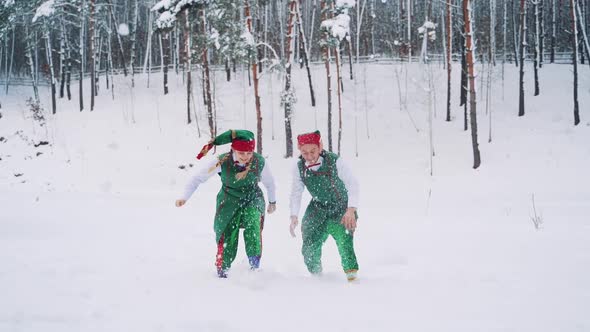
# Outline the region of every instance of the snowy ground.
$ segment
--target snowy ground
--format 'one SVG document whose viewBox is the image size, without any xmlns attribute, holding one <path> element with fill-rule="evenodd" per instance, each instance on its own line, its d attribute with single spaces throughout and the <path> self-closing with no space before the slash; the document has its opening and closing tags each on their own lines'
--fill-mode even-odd
<svg viewBox="0 0 590 332">
<path fill-rule="evenodd" d="M 198 137 L 195 124 L 187 125 L 181 76 L 172 78 L 171 95 L 161 95 L 161 76 L 141 77 L 135 91 L 124 78 L 117 79 L 114 102 L 102 83 L 95 111 L 78 112 L 77 100 L 58 100 L 58 115 L 46 114 L 47 124 L 42 128 L 32 120 L 25 102 L 31 87 L 10 87 L 9 96 L 1 95 L 0 153 L 0 331 L 376 331 L 590 331 L 590 175 L 590 69 L 581 66 L 580 100 L 582 124 L 573 127 L 570 65 L 545 65 L 541 72 L 541 96 L 532 97 L 532 70 L 527 72 L 526 117 L 517 117 L 517 70 L 507 65 L 504 88 L 498 66 L 492 91 L 492 143 L 488 143 L 490 116 L 485 114 L 485 88 L 478 84 L 478 116 L 482 167 L 473 171 L 470 132 L 462 131 L 462 108 L 458 107 L 458 67 L 454 65 L 453 122 L 444 122 L 446 74 L 437 64 L 432 67 L 436 81 L 436 115 L 433 128 L 435 153 L 432 177 L 430 171 L 427 104 L 419 67 L 413 65 L 407 85 L 409 112 L 401 110 L 395 71 L 404 69 L 398 65 L 371 64 L 359 70 L 360 78 L 366 70 L 366 89 L 361 78 L 355 98 L 352 82 L 345 75 L 343 155 L 358 173 L 362 187 L 359 227 L 355 238 L 360 267 L 360 283 L 346 283 L 332 239 L 324 246 L 324 277 L 314 279 L 307 274 L 300 254 L 301 236 L 293 240 L 288 233 L 288 200 L 292 159 L 284 159 L 284 132 L 279 104 L 280 78 L 268 73 L 261 82 L 264 121 L 264 150 L 278 183 L 278 210 L 266 221 L 262 272 L 250 273 L 242 246 L 228 280 L 216 279 L 213 266 L 215 250 L 212 222 L 219 181 L 216 177 L 200 188 L 183 209 L 172 206 L 193 170 L 201 164 L 193 158 L 209 137 Z M 219 130 L 244 127 L 255 131 L 254 105 L 244 76 L 227 84 L 219 71 L 215 83 Z M 325 75 L 320 65 L 312 73 L 319 105 L 316 112 L 310 105 L 305 72 L 296 69 L 295 83 L 298 99 L 294 124 L 295 133 L 315 129 L 316 118 L 323 135 L 327 135 Z M 207 132 L 201 99 L 197 99 L 200 131 Z M 542 224 L 538 231 L 534 226 L 532 196 Z M 41 89 L 44 109 L 51 108 L 47 88 Z M 402 95 L 407 89 L 401 72 Z M 359 157 L 355 155 L 357 127 Z M 51 144 L 33 147 L 44 139 Z"/>
</svg>

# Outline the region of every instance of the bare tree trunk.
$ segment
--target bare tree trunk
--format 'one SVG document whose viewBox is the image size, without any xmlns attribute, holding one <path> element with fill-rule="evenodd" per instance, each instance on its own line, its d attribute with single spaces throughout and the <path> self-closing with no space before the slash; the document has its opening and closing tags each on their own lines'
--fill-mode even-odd
<svg viewBox="0 0 590 332">
<path fill-rule="evenodd" d="M 112 29 L 108 29 L 107 43 L 108 49 L 107 59 L 108 67 L 107 72 L 110 68 L 110 78 L 111 76 L 110 84 L 111 94 L 113 101 L 115 97 L 114 92 L 114 72 L 112 56 L 113 52 L 112 51 L 112 38 L 111 34 Z M 113 25 L 111 23 L 111 19 L 109 17 L 109 25 Z"/>
<path fill-rule="evenodd" d="M 285 38 L 283 22 L 283 16 L 282 12 L 283 4 L 283 0 L 278 0 L 278 2 L 276 6 L 277 7 L 277 11 L 279 26 L 280 38 L 279 36 L 280 46 L 280 54 L 281 58 L 285 59 L 285 42 L 284 38 Z"/>
<path fill-rule="evenodd" d="M 452 16 L 451 5 L 450 0 L 446 4 L 446 43 L 447 77 L 447 112 L 446 121 L 451 121 L 451 82 L 452 74 L 451 76 L 452 68 Z"/>
<path fill-rule="evenodd" d="M 375 54 L 375 34 L 374 30 L 375 26 L 375 16 L 376 18 L 375 11 L 375 0 L 371 0 L 370 5 L 370 16 L 369 14 L 370 20 L 370 26 L 371 46 L 371 55 L 374 56 Z"/>
<path fill-rule="evenodd" d="M 551 0 L 550 14 L 551 20 L 551 35 L 550 56 L 550 63 L 554 63 L 555 59 L 555 53 L 556 31 L 556 1 L 558 0 Z"/>
<path fill-rule="evenodd" d="M 172 62 L 170 62 L 174 64 L 175 73 L 178 75 L 179 74 L 180 50 L 180 29 L 175 25 L 174 33 L 173 34 L 169 34 L 170 38 L 170 49 L 169 47 L 170 54 L 171 59 L 172 57 Z"/>
<path fill-rule="evenodd" d="M 473 41 L 472 17 L 471 15 L 472 7 L 471 0 L 463 0 L 463 12 L 465 24 L 466 45 L 467 53 L 466 58 L 468 70 L 470 90 L 470 118 L 471 130 L 472 144 L 474 156 L 474 161 L 473 168 L 476 169 L 480 166 L 481 162 L 480 153 L 478 145 L 477 134 L 476 102 L 475 80 L 474 49 L 475 47 Z"/>
<path fill-rule="evenodd" d="M 294 28 L 297 12 L 297 6 L 298 0 L 289 0 L 288 6 L 288 10 L 287 33 L 285 37 L 285 59 L 286 63 L 285 86 L 281 99 L 281 101 L 284 107 L 285 125 L 286 143 L 286 151 L 285 158 L 293 157 L 292 130 L 291 124 L 294 98 L 292 98 L 293 91 L 291 85 L 292 57 L 293 35 L 295 30 Z"/>
<path fill-rule="evenodd" d="M 224 63 L 226 74 L 226 81 L 229 82 L 231 81 L 231 69 L 229 63 L 229 57 L 226 57 Z"/>
<path fill-rule="evenodd" d="M 207 115 L 210 132 L 212 138 L 216 136 L 216 130 L 212 105 L 211 85 L 208 55 L 208 49 L 205 43 L 202 52 L 202 58 L 204 69 L 204 77 L 207 111 Z M 203 33 L 206 33 L 207 29 L 207 24 L 205 12 L 205 8 L 201 10 L 202 17 L 202 23 Z"/>
<path fill-rule="evenodd" d="M 104 38 L 100 33 L 100 29 L 97 29 L 95 33 L 98 37 L 98 41 L 97 45 L 95 42 L 95 96 L 98 96 L 98 93 L 100 89 L 100 83 L 99 85 L 100 76 L 100 72 L 102 59 L 103 49 L 103 42 Z"/>
<path fill-rule="evenodd" d="M 191 102 L 192 87 L 191 66 L 191 37 L 190 14 L 190 8 L 192 7 L 187 7 L 184 12 L 185 16 L 185 21 L 184 19 L 185 26 L 184 39 L 185 37 L 184 44 L 185 49 L 184 52 L 185 59 L 184 65 L 184 69 L 186 80 L 186 97 L 187 120 L 187 124 L 191 124 L 191 110 L 190 106 Z M 201 10 L 203 27 L 203 34 L 207 33 L 206 32 L 206 25 L 205 14 L 204 10 L 205 9 Z M 203 53 L 206 54 L 206 46 L 203 51 Z M 214 137 L 213 135 L 210 137 Z"/>
<path fill-rule="evenodd" d="M 72 65 L 71 46 L 68 41 L 67 46 L 67 63 L 66 82 L 66 93 L 68 100 L 71 100 L 71 79 Z"/>
<path fill-rule="evenodd" d="M 39 53 L 38 40 L 39 40 L 37 31 L 34 31 L 34 49 L 33 47 L 34 51 L 35 60 L 34 65 L 35 63 L 35 80 L 37 84 L 39 87 L 40 70 L 39 71 L 41 61 L 40 61 L 39 57 Z M 11 66 L 11 70 L 12 72 L 12 68 Z"/>
<path fill-rule="evenodd" d="M 123 48 L 123 43 L 122 45 L 121 37 L 117 30 L 118 28 L 118 24 L 116 18 L 114 14 L 114 10 L 112 2 L 112 0 L 107 0 L 112 22 L 115 28 L 117 39 L 119 46 L 120 53 L 122 61 L 122 65 L 124 73 L 124 76 L 127 76 L 127 63 Z"/>
<path fill-rule="evenodd" d="M 160 44 L 161 60 L 161 64 L 163 75 L 163 87 L 165 96 L 169 92 L 168 85 L 168 60 L 169 54 L 168 49 L 170 32 L 164 32 L 160 34 Z"/>
<path fill-rule="evenodd" d="M 540 32 L 539 11 L 539 0 L 532 2 L 534 11 L 535 23 L 534 47 L 534 62 L 533 60 L 534 68 L 534 96 L 539 95 L 539 77 L 538 70 L 540 62 L 540 35 L 539 37 Z"/>
<path fill-rule="evenodd" d="M 503 35 L 502 33 L 503 39 L 503 48 L 502 69 L 502 90 L 503 88 L 502 95 L 504 99 L 504 92 L 505 64 L 507 61 L 507 31 L 506 33 L 507 27 L 507 1 L 509 0 L 502 0 L 504 1 L 503 6 Z"/>
<path fill-rule="evenodd" d="M 539 57 L 539 65 L 540 69 L 543 65 L 544 63 L 544 52 L 545 44 L 544 46 L 545 36 L 545 29 L 544 8 L 545 7 L 544 2 L 546 0 L 538 0 L 539 2 Z"/>
<path fill-rule="evenodd" d="M 24 25 L 25 30 L 26 50 L 26 54 L 27 62 L 30 67 L 31 77 L 31 81 L 33 88 L 35 102 L 38 103 L 40 102 L 38 91 L 37 82 L 35 78 L 35 69 L 33 61 L 32 48 L 33 46 L 31 45 L 29 31 L 29 24 L 27 21 Z M 6 69 L 8 72 L 8 63 L 6 60 Z M 8 56 L 8 48 L 6 48 L 6 52 Z M 4 44 L 7 46 L 7 43 Z"/>
<path fill-rule="evenodd" d="M 52 114 L 56 114 L 56 83 L 55 72 L 53 62 L 51 41 L 50 34 L 50 30 L 47 26 L 45 29 L 46 49 L 47 62 L 50 70 L 51 90 L 52 110 Z"/>
<path fill-rule="evenodd" d="M 357 4 L 357 10 L 356 41 L 356 58 L 357 68 L 358 68 L 360 53 L 360 42 L 361 28 L 363 20 L 365 5 L 366 7 L 366 1 L 368 0 L 363 0 L 363 3 L 361 7 L 359 2 L 359 4 Z M 323 14 L 323 8 L 322 10 L 322 16 Z M 326 1 L 324 0 L 323 0 L 322 3 Z M 409 3 L 410 0 L 408 0 Z M 357 76 L 359 75 L 354 75 Z"/>
<path fill-rule="evenodd" d="M 412 13 L 411 8 L 411 4 L 410 0 L 407 0 L 407 9 L 406 7 L 407 15 L 407 28 L 408 48 L 408 62 L 411 63 L 412 61 L 412 40 L 411 35 L 412 37 L 411 30 L 411 19 Z"/>
<path fill-rule="evenodd" d="M 153 11 L 149 10 L 147 12 L 148 16 L 147 23 L 148 28 L 148 32 L 146 44 L 146 51 L 145 49 L 143 68 L 142 72 L 145 74 L 149 64 L 151 69 L 151 65 L 152 43 L 153 29 L 151 28 L 152 24 L 152 12 Z M 148 72 L 148 80 L 147 87 L 149 87 L 149 76 L 150 72 Z"/>
<path fill-rule="evenodd" d="M 7 71 L 8 73 L 8 60 L 9 56 L 8 45 L 7 39 L 8 39 L 7 35 L 5 35 L 3 41 L 4 48 L 6 55 L 4 58 L 5 64 L 5 69 L 6 75 L 5 73 L 5 78 L 9 77 L 8 76 Z M 1 62 L 0 65 L 0 71 L 2 67 L 2 66 Z M 29 37 L 27 36 L 26 36 L 27 38 Z"/>
<path fill-rule="evenodd" d="M 96 64 L 95 57 L 95 16 L 94 18 L 95 10 L 95 0 L 90 0 L 89 5 L 89 21 L 90 51 L 89 49 L 90 54 L 91 68 L 90 66 L 91 74 L 90 78 L 91 96 L 91 100 L 90 111 L 93 111 L 94 107 L 94 102 L 96 90 L 95 73 L 96 70 L 95 65 Z"/>
<path fill-rule="evenodd" d="M 329 151 L 333 151 L 332 144 L 332 111 L 331 88 L 330 60 L 330 51 L 328 46 L 324 44 L 323 48 L 324 58 L 324 63 L 326 71 L 327 92 L 328 94 L 327 98 L 328 106 L 328 147 Z M 321 0 L 322 21 L 328 20 L 328 7 L 326 3 L 327 0 Z M 324 37 L 327 43 L 329 37 L 328 32 L 324 32 Z M 357 53 L 358 51 L 358 44 L 357 46 Z"/>
<path fill-rule="evenodd" d="M 339 47 L 336 47 L 335 50 L 336 69 L 337 77 L 337 86 L 338 108 L 339 119 L 338 130 L 338 155 L 342 154 L 341 153 L 342 126 L 342 102 L 341 97 L 342 91 L 341 93 L 342 85 L 341 71 L 340 60 L 340 51 Z"/>
<path fill-rule="evenodd" d="M 520 0 L 520 59 L 519 98 L 519 111 L 518 115 L 522 117 L 525 113 L 524 80 L 524 66 L 525 56 L 526 34 L 527 29 L 526 24 L 526 0 Z"/>
<path fill-rule="evenodd" d="M 314 28 L 316 11 L 317 11 L 317 0 L 312 0 L 311 16 L 310 31 L 309 46 L 307 52 L 307 53 L 311 59 L 312 55 L 312 48 L 314 44 L 313 41 Z"/>
<path fill-rule="evenodd" d="M 570 0 L 570 13 L 572 21 L 572 27 L 573 55 L 573 66 L 574 80 L 573 84 L 574 120 L 574 125 L 578 125 L 580 122 L 579 110 L 578 95 L 578 70 L 577 66 L 578 58 L 578 40 L 577 21 L 576 12 L 575 14 L 577 4 L 575 0 Z"/>
<path fill-rule="evenodd" d="M 466 57 L 466 48 L 465 31 L 463 26 L 461 37 L 461 76 L 460 99 L 460 106 L 464 106 L 464 131 L 468 130 L 467 107 L 467 89 L 468 81 L 467 70 L 468 72 Z"/>
<path fill-rule="evenodd" d="M 62 19 L 60 22 L 60 42 L 59 40 L 60 48 L 60 52 L 59 50 L 60 58 L 59 66 L 60 68 L 60 82 L 59 97 L 60 99 L 64 97 L 65 82 L 66 76 L 66 65 L 67 65 L 65 57 L 65 38 L 66 40 L 65 33 L 65 29 L 64 24 Z"/>
<path fill-rule="evenodd" d="M 517 2 L 516 1 L 518 0 L 513 0 L 512 13 L 513 36 L 513 42 L 514 40 L 513 46 L 514 54 L 515 64 L 518 68 L 519 64 L 519 45 L 517 28 L 516 19 L 516 10 L 514 6 Z"/>
<path fill-rule="evenodd" d="M 353 72 L 353 64 L 352 66 L 353 60 L 351 36 L 350 35 L 346 37 L 346 42 L 348 50 L 349 62 L 349 66 L 350 80 L 352 80 L 354 79 Z"/>
<path fill-rule="evenodd" d="M 325 57 L 324 61 L 326 72 L 327 82 L 327 86 L 328 118 L 328 147 L 329 151 L 333 151 L 332 142 L 332 98 L 331 94 L 332 90 L 331 85 L 330 60 L 330 51 L 327 46 L 324 51 L 324 57 Z"/>
<path fill-rule="evenodd" d="M 259 91 L 259 82 L 257 68 L 257 55 L 254 56 L 254 61 L 252 61 L 252 72 L 254 84 L 255 101 L 257 120 L 257 152 L 262 155 L 262 120 L 260 100 Z M 250 10 L 249 0 L 245 0 L 244 4 L 245 6 L 245 15 L 247 27 L 250 34 L 252 34 L 252 19 L 251 15 Z M 257 48 L 255 48 L 257 53 Z"/>
<path fill-rule="evenodd" d="M 577 13 L 580 18 L 579 22 L 581 35 L 582 35 L 584 48 L 586 52 L 587 56 L 589 60 L 588 62 L 590 66 L 590 45 L 586 30 L 585 24 L 583 19 L 584 15 L 583 11 L 580 10 L 580 7 L 578 2 L 576 2 L 576 9 Z"/>
<path fill-rule="evenodd" d="M 263 57 L 263 53 L 259 49 L 258 41 L 262 40 L 262 32 L 261 21 L 260 6 L 257 6 L 257 17 L 255 31 L 256 51 L 258 62 L 258 73 L 261 74 L 262 72 L 263 66 L 262 61 Z"/>
<path fill-rule="evenodd" d="M 3 45 L 4 47 L 2 40 L 0 40 L 0 74 L 2 71 L 2 67 L 3 53 L 4 52 Z M 2 104 L 0 99 L 0 109 L 2 109 Z M 0 114 L 0 119 L 2 116 L 0 112 Z"/>
<path fill-rule="evenodd" d="M 85 21 L 85 0 L 82 0 L 81 7 L 81 13 L 80 17 L 81 21 L 80 26 L 80 34 L 79 53 L 80 57 L 79 78 L 79 106 L 81 112 L 84 108 L 83 97 L 83 80 L 84 76 L 85 54 L 84 50 L 85 48 L 85 29 L 84 25 Z"/>
<path fill-rule="evenodd" d="M 132 21 L 131 42 L 130 65 L 129 64 L 131 75 L 131 86 L 133 87 L 135 86 L 134 71 L 135 58 L 136 48 L 137 33 L 138 15 L 138 0 L 133 0 L 134 2 L 133 17 Z"/>
<path fill-rule="evenodd" d="M 8 66 L 8 58 L 7 56 L 6 71 L 5 92 L 5 94 L 8 94 L 8 90 L 10 78 L 11 72 L 12 74 L 12 70 L 14 59 L 15 39 L 15 27 L 13 27 L 12 32 L 12 39 L 11 44 L 12 42 L 10 61 L 10 66 Z"/>
<path fill-rule="evenodd" d="M 2 62 L 3 58 L 4 46 L 5 44 L 3 39 L 1 40 L 0 41 L 0 75 L 2 72 Z M 0 110 L 1 108 L 1 101 L 0 103 Z"/>
<path fill-rule="evenodd" d="M 496 24 L 496 0 L 489 0 L 490 2 L 490 17 L 489 32 L 490 46 L 489 44 L 490 50 L 490 57 L 489 61 L 495 66 L 496 64 L 496 34 L 495 30 Z"/>
<path fill-rule="evenodd" d="M 297 23 L 299 31 L 299 34 L 303 52 L 303 58 L 307 73 L 311 99 L 311 105 L 315 108 L 315 95 L 312 82 L 312 78 L 310 69 L 309 64 L 309 55 L 306 46 L 307 43 L 303 27 L 299 1 L 296 1 L 297 19 Z"/>
<path fill-rule="evenodd" d="M 110 82 L 111 82 L 113 78 L 109 78 L 110 72 L 110 57 L 109 59 L 110 53 L 109 55 L 110 49 L 110 44 L 109 37 L 108 34 L 106 38 L 105 36 L 106 42 L 106 46 L 105 46 L 107 49 L 105 57 L 106 57 L 105 62 L 105 86 L 106 90 L 110 90 Z"/>
</svg>

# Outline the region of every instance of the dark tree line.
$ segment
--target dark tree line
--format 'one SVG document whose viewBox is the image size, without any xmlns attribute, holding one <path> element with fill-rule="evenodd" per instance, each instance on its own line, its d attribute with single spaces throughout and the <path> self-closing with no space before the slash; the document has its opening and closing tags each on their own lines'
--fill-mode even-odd
<svg viewBox="0 0 590 332">
<path fill-rule="evenodd" d="M 258 128 L 259 152 L 262 148 L 261 101 L 259 95 L 259 76 L 264 70 L 281 69 L 287 78 L 282 96 L 285 112 L 286 156 L 292 156 L 290 119 L 296 99 L 289 78 L 295 64 L 307 65 L 311 102 L 315 107 L 315 92 L 308 64 L 313 61 L 323 63 L 326 68 L 328 101 L 328 145 L 332 150 L 332 92 L 336 93 L 338 124 L 338 152 L 342 135 L 342 111 L 341 96 L 344 92 L 342 69 L 348 61 L 350 79 L 354 79 L 353 63 L 366 58 L 384 57 L 407 61 L 442 61 L 448 68 L 447 121 L 451 120 L 451 95 L 450 82 L 453 71 L 461 76 L 460 104 L 464 106 L 464 128 L 476 127 L 474 67 L 475 62 L 513 64 L 520 70 L 520 90 L 517 115 L 525 115 L 524 64 L 530 61 L 534 66 L 534 96 L 543 92 L 542 69 L 544 64 L 557 62 L 574 64 L 574 124 L 580 123 L 577 97 L 578 81 L 578 64 L 590 64 L 588 36 L 590 21 L 590 0 L 492 0 L 488 1 L 440 0 L 171 0 L 31 0 L 27 1 L 1 0 L 0 5 L 0 72 L 6 93 L 13 78 L 28 79 L 33 88 L 33 96 L 38 101 L 38 84 L 48 82 L 51 88 L 52 112 L 57 112 L 56 98 L 72 98 L 72 85 L 78 83 L 79 111 L 95 109 L 95 96 L 109 90 L 115 99 L 113 75 L 125 75 L 135 87 L 137 72 L 162 71 L 162 93 L 169 93 L 168 76 L 170 71 L 183 76 L 186 89 L 186 121 L 191 124 L 194 105 L 200 98 L 195 99 L 193 73 L 202 80 L 202 101 L 206 106 L 210 136 L 216 135 L 214 93 L 210 81 L 210 66 L 224 67 L 228 82 L 238 67 L 246 68 L 254 95 Z M 336 24 L 341 14 L 350 18 L 344 34 L 322 23 Z M 420 26 L 431 26 L 441 38 L 429 39 L 417 32 Z M 462 70 L 451 71 L 455 59 Z M 431 56 L 425 57 L 424 46 Z M 333 76 L 337 84 L 330 84 Z M 474 145 L 478 141 L 474 132 Z M 90 95 L 88 106 L 85 98 Z"/>
</svg>

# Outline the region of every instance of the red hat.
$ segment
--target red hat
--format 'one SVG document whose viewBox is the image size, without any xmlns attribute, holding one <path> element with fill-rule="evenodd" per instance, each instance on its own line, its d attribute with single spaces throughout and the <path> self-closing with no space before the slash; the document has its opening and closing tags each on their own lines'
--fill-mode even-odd
<svg viewBox="0 0 590 332">
<path fill-rule="evenodd" d="M 255 142 L 254 135 L 251 131 L 245 130 L 229 130 L 212 139 L 209 143 L 204 146 L 197 157 L 197 159 L 200 159 L 207 154 L 209 150 L 213 148 L 213 146 L 222 145 L 230 143 L 232 148 L 237 151 L 245 151 L 250 152 L 254 151 L 255 146 Z"/>
<path fill-rule="evenodd" d="M 236 140 L 232 141 L 231 146 L 234 150 L 239 151 L 243 151 L 250 152 L 254 151 L 255 147 L 255 140 L 251 140 L 247 141 L 243 140 Z"/>
<path fill-rule="evenodd" d="M 314 144 L 318 146 L 320 145 L 321 140 L 321 136 L 319 131 L 314 131 L 316 132 L 306 133 L 297 136 L 298 145 L 299 147 L 306 144 Z"/>
</svg>

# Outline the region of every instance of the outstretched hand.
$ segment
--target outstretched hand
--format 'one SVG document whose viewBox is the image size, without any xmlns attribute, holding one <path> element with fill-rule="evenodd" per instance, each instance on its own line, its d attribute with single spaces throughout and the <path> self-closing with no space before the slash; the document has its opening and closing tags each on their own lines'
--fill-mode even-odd
<svg viewBox="0 0 590 332">
<path fill-rule="evenodd" d="M 180 199 L 179 199 L 175 201 L 175 206 L 178 207 L 182 207 L 186 202 L 186 200 Z"/>
<path fill-rule="evenodd" d="M 274 211 L 275 213 L 276 207 L 276 203 L 269 203 L 268 207 L 267 208 L 267 213 L 272 214 Z"/>
<path fill-rule="evenodd" d="M 298 220 L 297 216 L 291 216 L 290 231 L 290 233 L 292 237 L 296 237 L 295 230 L 298 224 Z"/>
<path fill-rule="evenodd" d="M 342 218 L 341 222 L 348 231 L 352 232 L 356 229 L 357 223 L 355 214 L 356 208 L 349 207 Z"/>
</svg>

